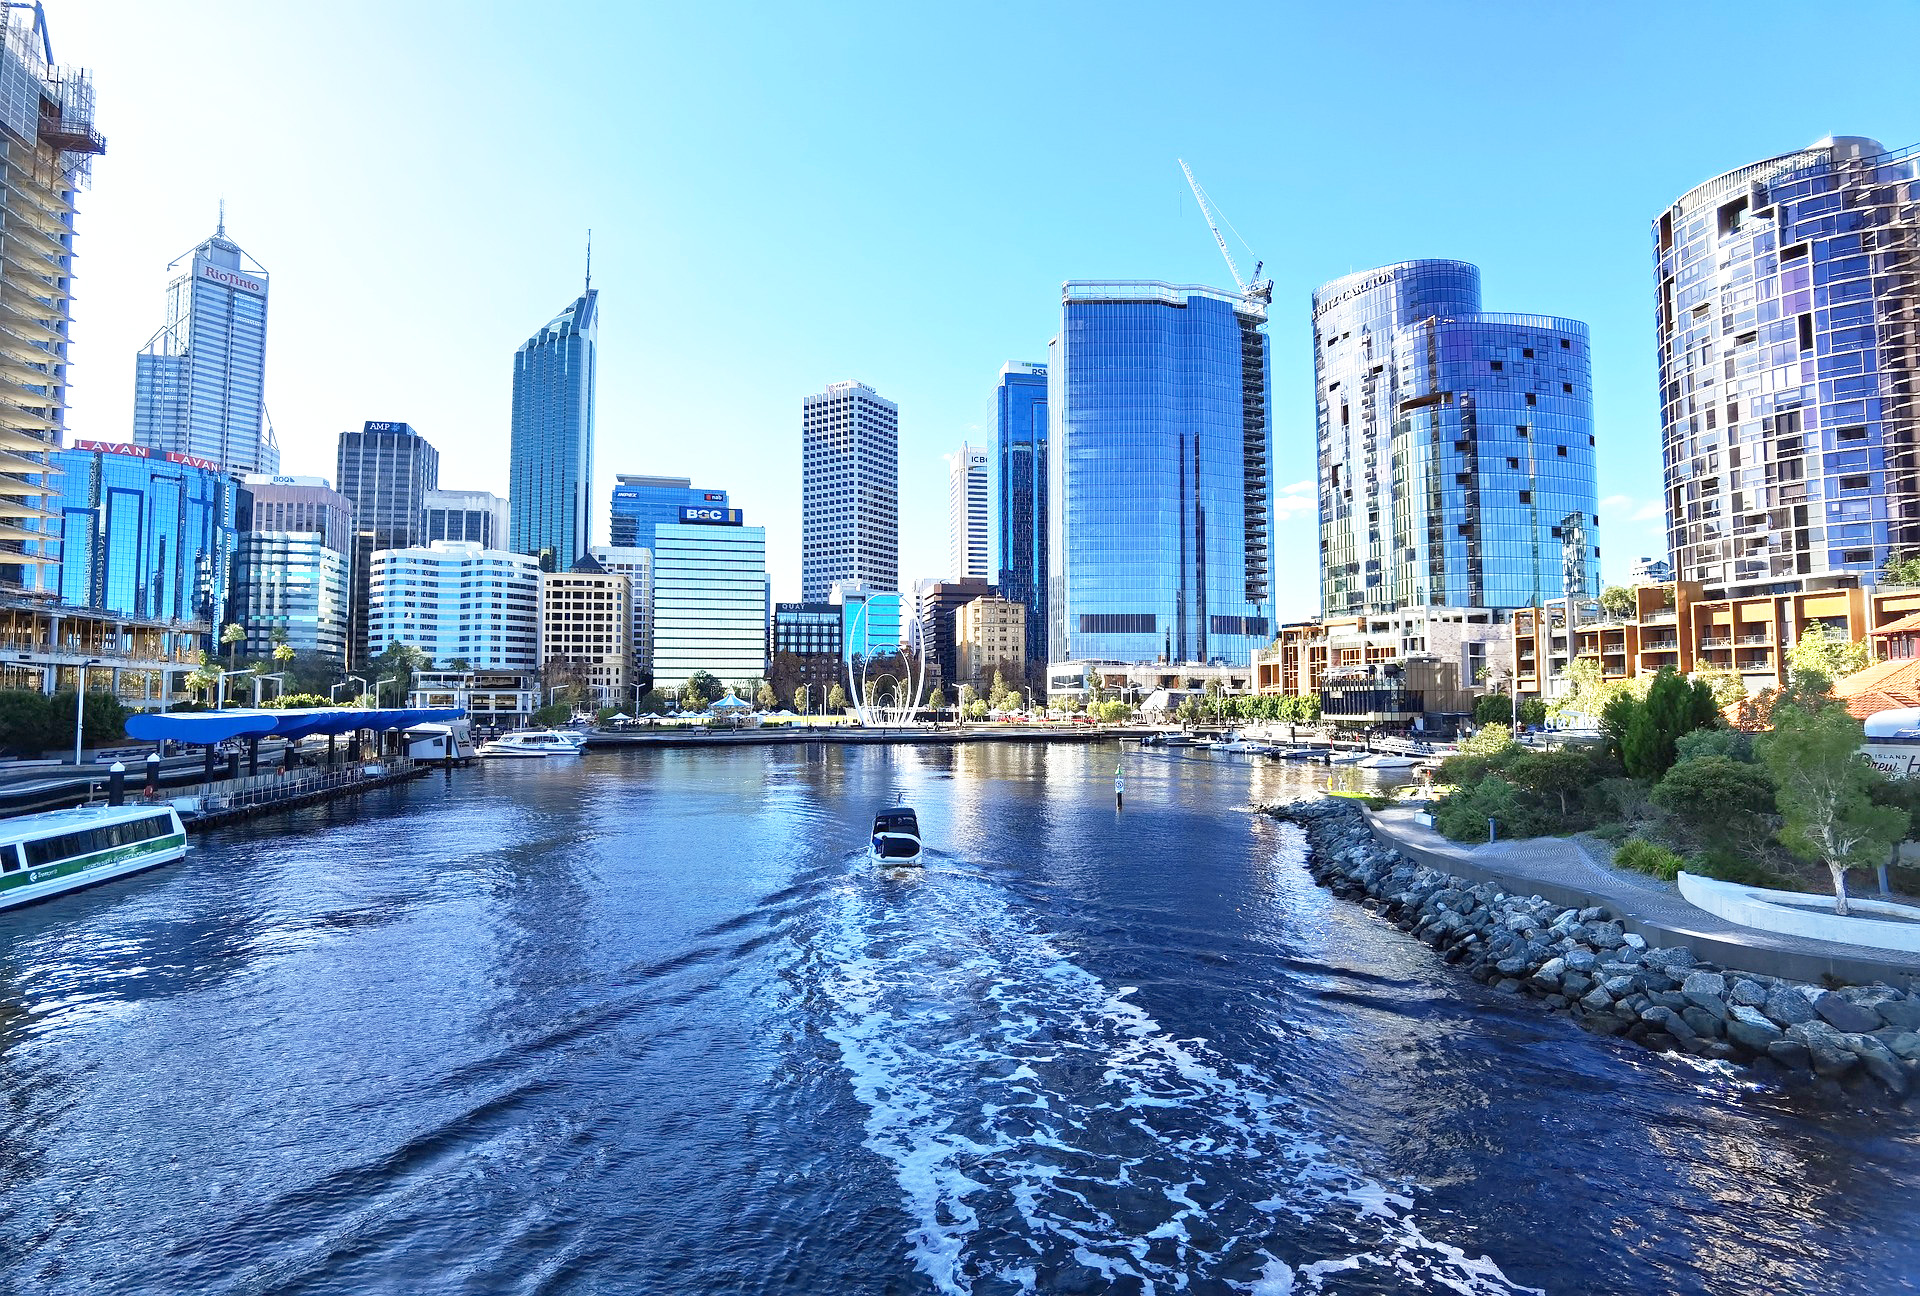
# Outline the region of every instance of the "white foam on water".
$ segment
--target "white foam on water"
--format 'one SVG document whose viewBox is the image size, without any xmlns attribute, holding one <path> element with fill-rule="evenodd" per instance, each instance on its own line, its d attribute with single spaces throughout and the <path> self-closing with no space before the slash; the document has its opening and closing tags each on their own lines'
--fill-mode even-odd
<svg viewBox="0 0 1920 1296">
<path fill-rule="evenodd" d="M 890 1163 L 911 1223 L 905 1240 L 916 1267 L 941 1294 L 968 1296 L 983 1284 L 998 1290 L 1043 1291 L 1050 1275 L 1074 1266 L 1149 1294 L 1183 1290 L 1202 1279 L 1261 1296 L 1320 1291 L 1327 1276 L 1364 1267 L 1469 1296 L 1522 1292 L 1491 1260 L 1427 1238 L 1414 1221 L 1411 1190 L 1377 1182 L 1331 1154 L 1307 1111 L 1256 1063 L 1223 1058 L 1205 1040 L 1176 1038 L 1130 999 L 1133 987 L 1110 988 L 1067 956 L 1001 888 L 978 876 L 932 869 L 910 889 L 861 873 L 823 905 L 821 930 L 805 956 L 830 1005 L 826 1028 L 866 1114 L 864 1146 Z"/>
</svg>

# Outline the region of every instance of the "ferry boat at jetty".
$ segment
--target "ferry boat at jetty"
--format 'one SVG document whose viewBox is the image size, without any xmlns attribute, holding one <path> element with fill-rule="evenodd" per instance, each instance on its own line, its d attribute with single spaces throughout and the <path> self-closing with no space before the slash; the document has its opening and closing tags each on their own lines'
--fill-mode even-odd
<svg viewBox="0 0 1920 1296">
<path fill-rule="evenodd" d="M 482 744 L 477 750 L 478 756 L 490 758 L 542 758 L 552 756 L 578 755 L 584 751 L 585 736 L 557 730 L 523 730 L 509 733 Z"/>
<path fill-rule="evenodd" d="M 181 859 L 188 850 L 184 826 L 172 805 L 109 806 L 91 805 L 0 820 L 0 909 L 11 908 Z"/>
<path fill-rule="evenodd" d="M 916 812 L 910 807 L 896 807 L 880 812 L 874 819 L 869 856 L 874 862 L 889 866 L 908 866 L 921 864 L 922 842 Z"/>
</svg>

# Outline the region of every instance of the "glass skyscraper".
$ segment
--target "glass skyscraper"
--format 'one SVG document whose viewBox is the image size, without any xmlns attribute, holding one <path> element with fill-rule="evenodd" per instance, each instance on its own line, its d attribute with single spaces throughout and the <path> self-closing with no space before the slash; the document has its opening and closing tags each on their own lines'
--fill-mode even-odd
<svg viewBox="0 0 1920 1296">
<path fill-rule="evenodd" d="M 228 595 L 237 543 L 238 484 L 215 464 L 178 453 L 77 440 L 72 448 L 50 456 L 60 485 L 61 544 L 60 595 L 64 602 L 143 618 L 198 623 L 209 636 L 228 618 Z"/>
<path fill-rule="evenodd" d="M 898 407 L 861 382 L 841 382 L 803 400 L 802 477 L 802 599 L 808 602 L 824 602 L 832 583 L 858 581 L 878 590 L 898 590 Z"/>
<path fill-rule="evenodd" d="M 589 549 L 597 344 L 597 291 L 588 289 L 516 351 L 514 359 L 510 453 L 510 548 L 537 557 L 544 571 L 565 571 Z"/>
<path fill-rule="evenodd" d="M 750 701 L 758 681 L 767 674 L 768 618 L 765 529 L 732 523 L 678 522 L 656 525 L 654 536 L 653 672 L 656 688 L 679 688 L 694 673 L 703 669 Z"/>
<path fill-rule="evenodd" d="M 989 453 L 983 448 L 963 443 L 956 453 L 946 456 L 949 469 L 949 579 L 986 581 L 990 571 L 989 474 Z"/>
<path fill-rule="evenodd" d="M 610 533 L 613 546 L 629 548 L 652 548 L 654 526 L 658 524 L 678 524 L 681 520 L 681 508 L 692 507 L 727 510 L 729 506 L 727 491 L 694 488 L 690 479 L 624 474 L 618 474 L 610 499 Z"/>
<path fill-rule="evenodd" d="M 1026 650 L 1029 669 L 1044 665 L 1048 657 L 1047 564 L 1047 452 L 1048 420 L 1046 364 L 1010 361 L 1002 367 L 996 393 L 999 518 L 999 594 L 1027 608 Z"/>
<path fill-rule="evenodd" d="M 351 502 L 319 478 L 248 475 L 238 495 L 239 538 L 233 578 L 232 617 L 248 634 L 241 650 L 249 656 L 264 657 L 273 650 L 276 631 L 293 649 L 320 653 L 344 668 L 350 628 L 351 570 L 355 529 Z"/>
<path fill-rule="evenodd" d="M 359 432 L 341 432 L 337 445 L 336 480 L 338 489 L 353 505 L 356 532 L 352 565 L 353 594 L 350 603 L 349 647 L 353 664 L 364 663 L 367 658 L 372 556 L 376 551 L 404 549 L 427 543 L 421 532 L 426 493 L 438 487 L 439 451 L 402 421 L 367 420 Z"/>
<path fill-rule="evenodd" d="M 247 268 L 242 249 L 226 237 L 223 216 L 215 234 L 182 258 L 188 265 L 168 286 L 166 322 L 136 357 L 133 441 L 156 450 L 177 452 L 216 462 L 234 473 L 278 473 L 279 453 L 264 407 L 264 373 L 269 277 L 257 264 Z"/>
<path fill-rule="evenodd" d="M 1585 324 L 1557 317 L 1482 313 L 1478 268 L 1460 261 L 1421 259 L 1362 272 L 1326 283 L 1313 296 L 1322 616 L 1383 613 L 1415 605 L 1511 609 L 1600 592 L 1589 338 Z"/>
<path fill-rule="evenodd" d="M 1051 660 L 1245 662 L 1270 639 L 1269 541 L 1269 356 L 1264 307 L 1217 289 L 1150 282 L 1070 282 L 1064 286 L 1062 331 L 1050 346 L 1048 409 L 1048 604 Z"/>
<path fill-rule="evenodd" d="M 1652 222 L 1667 531 L 1676 576 L 1718 593 L 1785 592 L 1856 579 L 1871 584 L 1889 558 L 1920 552 L 1920 437 L 1915 374 L 1920 362 L 1920 146 L 1889 153 L 1872 138 L 1838 137 L 1725 173 L 1691 190 Z"/>
</svg>

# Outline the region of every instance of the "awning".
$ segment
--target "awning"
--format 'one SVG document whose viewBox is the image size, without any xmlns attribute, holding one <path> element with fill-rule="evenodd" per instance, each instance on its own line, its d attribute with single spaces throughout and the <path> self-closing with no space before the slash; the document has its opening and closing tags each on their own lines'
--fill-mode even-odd
<svg viewBox="0 0 1920 1296">
<path fill-rule="evenodd" d="M 238 737 L 277 737 L 292 740 L 319 734 L 333 735 L 365 730 L 383 732 L 426 723 L 444 723 L 463 718 L 467 713 L 461 708 L 320 708 L 272 710 L 230 710 L 211 712 L 141 713 L 128 717 L 125 726 L 128 737 L 146 741 L 170 741 L 207 746 Z"/>
</svg>

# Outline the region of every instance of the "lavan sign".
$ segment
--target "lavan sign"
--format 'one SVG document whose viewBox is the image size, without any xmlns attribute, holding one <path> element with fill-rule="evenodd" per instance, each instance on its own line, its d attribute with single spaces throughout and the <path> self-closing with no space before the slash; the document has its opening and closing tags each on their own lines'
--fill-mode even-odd
<svg viewBox="0 0 1920 1296">
<path fill-rule="evenodd" d="M 196 279 L 257 296 L 265 296 L 267 292 L 266 282 L 237 271 L 214 265 L 209 262 L 201 261 L 196 264 Z"/>
<path fill-rule="evenodd" d="M 88 440 L 77 440 L 72 443 L 71 450 L 93 453 L 107 453 L 149 459 L 153 457 L 152 448 L 128 443 L 110 443 Z M 162 456 L 166 462 L 212 472 L 221 471 L 220 464 L 178 452 L 167 451 Z"/>
<path fill-rule="evenodd" d="M 711 525 L 742 526 L 742 512 L 737 509 L 700 506 L 685 506 L 680 509 L 679 518 L 682 523 Z"/>
</svg>

